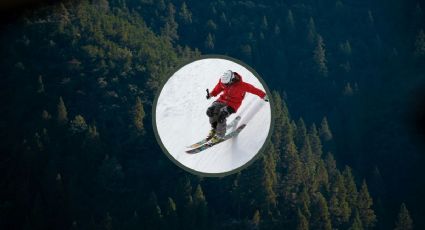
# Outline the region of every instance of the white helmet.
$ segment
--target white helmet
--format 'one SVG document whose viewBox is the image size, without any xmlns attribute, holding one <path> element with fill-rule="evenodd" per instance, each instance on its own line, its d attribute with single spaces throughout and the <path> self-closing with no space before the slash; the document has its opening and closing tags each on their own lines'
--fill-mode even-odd
<svg viewBox="0 0 425 230">
<path fill-rule="evenodd" d="M 227 71 L 223 73 L 223 74 L 220 78 L 221 82 L 224 84 L 228 84 L 232 81 L 234 77 L 234 73 L 230 70 L 227 70 Z"/>
</svg>

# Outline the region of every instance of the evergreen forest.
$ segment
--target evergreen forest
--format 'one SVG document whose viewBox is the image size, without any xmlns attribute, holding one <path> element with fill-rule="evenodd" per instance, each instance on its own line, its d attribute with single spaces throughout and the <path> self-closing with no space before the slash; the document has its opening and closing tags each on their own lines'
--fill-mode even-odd
<svg viewBox="0 0 425 230">
<path fill-rule="evenodd" d="M 1 21 L 0 66 L 0 229 L 255 229 L 352 229 L 395 229 L 400 230 L 425 229 L 425 181 L 422 177 L 425 173 L 425 4 L 417 0 L 265 0 L 261 1 L 241 0 L 79 0 L 75 1 L 46 1 L 21 8 Z M 220 178 L 207 178 L 190 174 L 173 164 L 161 150 L 155 138 L 151 120 L 153 101 L 160 87 L 175 68 L 186 62 L 207 54 L 227 55 L 245 62 L 257 71 L 271 89 L 275 115 L 273 134 L 262 155 L 251 165 L 238 173 Z"/>
</svg>

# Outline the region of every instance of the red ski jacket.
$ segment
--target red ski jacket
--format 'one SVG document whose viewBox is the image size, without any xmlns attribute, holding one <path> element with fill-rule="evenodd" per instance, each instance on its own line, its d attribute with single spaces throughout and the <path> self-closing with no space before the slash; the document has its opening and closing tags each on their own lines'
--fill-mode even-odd
<svg viewBox="0 0 425 230">
<path fill-rule="evenodd" d="M 257 95 L 263 99 L 266 94 L 265 92 L 259 89 L 248 83 L 242 81 L 242 77 L 237 73 L 235 71 L 235 81 L 229 85 L 223 84 L 220 79 L 218 83 L 211 92 L 210 95 L 214 97 L 223 92 L 217 100 L 217 101 L 222 102 L 234 109 L 235 113 L 237 111 L 241 104 L 245 96 L 246 92 L 248 92 Z"/>
</svg>

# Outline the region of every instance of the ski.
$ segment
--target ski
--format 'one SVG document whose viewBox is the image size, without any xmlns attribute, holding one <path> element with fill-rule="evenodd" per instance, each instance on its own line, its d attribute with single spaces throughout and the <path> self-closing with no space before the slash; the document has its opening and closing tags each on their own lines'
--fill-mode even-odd
<svg viewBox="0 0 425 230">
<path fill-rule="evenodd" d="M 225 135 L 223 140 L 213 143 L 206 143 L 196 148 L 189 150 L 185 151 L 187 152 L 185 153 L 192 154 L 198 153 L 207 149 L 215 145 L 225 141 L 234 137 L 238 135 L 246 126 L 246 124 L 243 124 L 240 126 L 235 130 Z"/>
<path fill-rule="evenodd" d="M 237 124 L 241 118 L 242 117 L 238 116 L 234 118 L 234 120 L 227 125 L 226 126 L 226 130 L 233 127 L 236 127 Z M 196 143 L 189 146 L 186 147 L 188 148 L 195 148 L 199 147 L 203 145 L 209 141 L 209 139 L 204 139 Z"/>
<path fill-rule="evenodd" d="M 242 117 L 239 116 L 235 117 L 233 121 L 229 123 L 226 127 L 226 130 L 231 128 L 236 127 L 241 118 Z"/>
</svg>

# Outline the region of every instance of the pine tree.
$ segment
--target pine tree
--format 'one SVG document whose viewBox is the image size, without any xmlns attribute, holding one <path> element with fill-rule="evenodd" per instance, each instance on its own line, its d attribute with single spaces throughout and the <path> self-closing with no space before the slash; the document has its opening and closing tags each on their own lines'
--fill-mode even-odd
<svg viewBox="0 0 425 230">
<path fill-rule="evenodd" d="M 350 42 L 347 39 L 345 42 L 340 44 L 339 47 L 341 52 L 347 57 L 349 57 L 351 55 L 352 51 Z"/>
<path fill-rule="evenodd" d="M 301 147 L 299 154 L 301 162 L 303 167 L 302 172 L 302 180 L 310 192 L 314 191 L 313 187 L 314 181 L 314 177 L 316 169 L 316 165 L 315 158 L 313 154 L 310 142 L 310 140 L 303 125 L 303 123 L 299 124 L 301 125 L 300 132 L 298 133 L 300 138 L 304 137 L 304 140 L 302 140 Z"/>
<path fill-rule="evenodd" d="M 331 187 L 331 196 L 329 208 L 332 218 L 332 222 L 334 227 L 342 227 L 344 223 L 347 223 L 351 214 L 351 210 L 348 202 L 347 201 L 347 192 L 344 181 L 344 177 L 337 171 L 335 179 Z"/>
<path fill-rule="evenodd" d="M 217 30 L 217 24 L 211 19 L 209 19 L 206 24 L 206 28 L 210 31 L 213 31 Z"/>
<path fill-rule="evenodd" d="M 396 224 L 394 230 L 412 230 L 413 228 L 413 221 L 410 216 L 409 212 L 405 204 L 403 203 L 402 203 Z"/>
<path fill-rule="evenodd" d="M 44 85 L 43 83 L 43 79 L 41 75 L 39 75 L 38 78 L 38 82 L 37 93 L 44 93 L 45 91 Z"/>
<path fill-rule="evenodd" d="M 133 115 L 133 123 L 136 130 L 140 132 L 143 131 L 144 128 L 143 121 L 145 114 L 145 113 L 142 102 L 139 96 L 138 98 L 137 96 L 135 104 L 132 111 Z"/>
<path fill-rule="evenodd" d="M 336 162 L 334 158 L 332 153 L 330 152 L 329 151 L 325 159 L 325 163 L 328 174 L 331 180 L 333 180 L 335 178 L 337 171 Z"/>
<path fill-rule="evenodd" d="M 59 102 L 57 106 L 57 119 L 60 124 L 66 124 L 68 120 L 67 114 L 67 110 L 66 108 L 63 100 L 61 96 L 59 99 Z"/>
<path fill-rule="evenodd" d="M 266 207 L 264 208 L 268 211 L 272 210 L 276 207 L 277 203 L 277 198 L 276 191 L 277 184 L 276 165 L 277 159 L 278 157 L 273 144 L 270 141 L 267 145 L 267 148 L 263 158 L 263 163 L 264 171 L 262 184 L 264 188 L 265 192 L 265 201 Z"/>
<path fill-rule="evenodd" d="M 167 39 L 171 42 L 178 40 L 179 36 L 178 35 L 177 29 L 178 31 L 178 25 L 176 21 L 175 20 L 175 13 L 176 13 L 174 5 L 171 3 L 169 3 L 167 7 L 167 15 L 166 17 L 164 26 L 161 29 L 161 35 Z"/>
<path fill-rule="evenodd" d="M 254 229 L 258 229 L 261 221 L 261 216 L 259 210 L 256 210 L 252 218 L 252 223 L 254 227 Z"/>
<path fill-rule="evenodd" d="M 204 44 L 205 48 L 209 49 L 210 50 L 214 49 L 214 39 L 211 33 L 208 33 L 207 37 Z"/>
<path fill-rule="evenodd" d="M 307 40 L 310 44 L 314 44 L 314 43 L 318 37 L 318 34 L 317 34 L 314 20 L 311 16 L 310 18 L 307 27 Z"/>
<path fill-rule="evenodd" d="M 97 8 L 99 10 L 104 13 L 109 11 L 109 4 L 108 0 L 95 0 L 94 3 L 94 4 Z"/>
<path fill-rule="evenodd" d="M 295 197 L 298 191 L 299 186 L 302 180 L 302 165 L 297 152 L 295 144 L 291 140 L 285 144 L 284 151 L 284 156 L 282 161 L 284 170 L 283 175 L 283 188 L 282 192 L 287 201 L 291 203 L 295 203 Z"/>
<path fill-rule="evenodd" d="M 358 207 L 360 217 L 362 221 L 364 227 L 369 228 L 374 226 L 376 221 L 376 217 L 374 212 L 372 208 L 371 208 L 373 204 L 373 201 L 368 191 L 367 185 L 365 180 L 364 179 L 360 190 L 360 191 L 358 195 L 357 207 Z"/>
<path fill-rule="evenodd" d="M 316 68 L 318 72 L 321 76 L 326 77 L 328 74 L 327 61 L 325 51 L 325 47 L 324 42 L 322 37 L 318 33 L 317 37 L 316 48 L 315 46 L 314 53 L 314 61 L 316 65 Z"/>
<path fill-rule="evenodd" d="M 98 176 L 100 184 L 105 190 L 112 191 L 120 191 L 124 177 L 125 176 L 121 165 L 115 157 L 110 157 L 109 155 L 105 155 L 105 157 L 103 160 L 101 165 L 98 170 Z"/>
<path fill-rule="evenodd" d="M 301 118 L 299 118 L 299 119 L 296 126 L 297 127 L 295 139 L 295 142 L 299 150 L 300 149 L 301 149 L 305 142 L 307 135 L 307 130 L 303 119 Z"/>
<path fill-rule="evenodd" d="M 177 189 L 176 199 L 177 205 L 182 208 L 179 208 L 179 215 L 181 225 L 186 229 L 195 229 L 195 220 L 194 216 L 196 215 L 196 209 L 194 206 L 194 201 L 192 195 L 192 188 L 190 179 L 188 177 L 184 177 L 179 181 Z"/>
<path fill-rule="evenodd" d="M 272 94 L 273 101 L 275 102 L 275 109 L 274 107 L 275 113 L 275 125 L 273 134 L 271 140 L 272 138 L 272 143 L 277 147 L 276 150 L 279 156 L 280 154 L 281 156 L 281 148 L 280 148 L 284 133 L 283 128 L 284 130 L 284 125 L 286 121 L 288 118 L 288 114 L 287 109 L 285 103 L 280 96 L 276 91 L 273 91 Z"/>
<path fill-rule="evenodd" d="M 321 159 L 319 159 L 319 161 L 317 164 L 315 173 L 314 178 L 313 191 L 320 191 L 321 189 L 328 190 L 329 184 L 329 179 L 328 174 L 324 161 Z"/>
<path fill-rule="evenodd" d="M 310 195 L 306 186 L 304 185 L 302 185 L 301 193 L 299 194 L 298 199 L 298 203 L 302 212 L 302 214 L 308 219 L 306 220 L 310 219 L 311 215 L 310 208 L 311 201 L 310 199 Z"/>
<path fill-rule="evenodd" d="M 311 145 L 311 149 L 315 159 L 316 164 L 318 161 L 318 159 L 320 159 L 322 155 L 322 146 L 318 133 L 317 129 L 315 124 L 313 123 L 310 128 L 308 132 L 308 137 Z"/>
<path fill-rule="evenodd" d="M 41 115 L 42 119 L 47 121 L 51 119 L 53 117 L 47 112 L 49 111 L 43 110 Z"/>
<path fill-rule="evenodd" d="M 191 24 L 192 22 L 192 14 L 188 8 L 186 2 L 183 2 L 180 8 L 179 15 L 182 21 L 186 24 Z"/>
<path fill-rule="evenodd" d="M 151 193 L 146 206 L 146 213 L 144 216 L 144 223 L 146 223 L 146 228 L 149 229 L 158 229 L 161 227 L 163 218 L 162 211 L 159 205 L 158 204 L 157 197 L 155 193 L 156 192 L 151 192 Z"/>
<path fill-rule="evenodd" d="M 279 36 L 281 31 L 280 26 L 277 24 L 276 23 L 273 30 L 275 35 Z"/>
<path fill-rule="evenodd" d="M 196 218 L 195 225 L 197 228 L 202 229 L 206 229 L 207 225 L 208 217 L 208 212 L 207 203 L 200 184 L 197 187 L 193 196 L 193 202 L 195 210 L 196 216 L 193 218 Z"/>
<path fill-rule="evenodd" d="M 174 226 L 176 229 L 178 226 L 178 222 L 177 209 L 176 205 L 174 201 L 171 197 L 168 197 L 164 215 L 165 222 L 166 226 Z"/>
<path fill-rule="evenodd" d="M 350 226 L 349 230 L 362 230 L 364 229 L 362 223 L 361 219 L 360 218 L 358 210 L 356 209 L 354 213 L 354 215 L 351 222 L 351 226 Z"/>
<path fill-rule="evenodd" d="M 70 14 L 63 3 L 60 3 L 58 9 L 54 12 L 56 12 L 56 16 L 59 23 L 58 24 L 58 31 L 61 33 L 63 33 L 65 29 L 66 26 L 71 22 L 70 18 Z"/>
<path fill-rule="evenodd" d="M 286 19 L 286 24 L 289 31 L 293 31 L 295 28 L 295 23 L 292 11 L 289 8 Z"/>
<path fill-rule="evenodd" d="M 307 219 L 300 210 L 299 208 L 297 212 L 298 217 L 297 230 L 308 230 L 309 228 L 309 224 Z"/>
<path fill-rule="evenodd" d="M 354 92 L 352 88 L 350 83 L 348 82 L 345 86 L 343 93 L 343 95 L 348 96 L 352 96 Z"/>
<path fill-rule="evenodd" d="M 425 34 L 423 29 L 421 29 L 416 37 L 415 44 L 414 43 L 415 48 L 414 55 L 418 58 L 420 58 L 425 57 Z"/>
<path fill-rule="evenodd" d="M 412 27 L 415 31 L 418 27 L 419 28 L 424 25 L 424 16 L 422 8 L 419 2 L 419 0 L 416 4 L 415 9 L 413 13 L 411 21 Z"/>
<path fill-rule="evenodd" d="M 90 139 L 94 139 L 99 137 L 99 133 L 98 133 L 96 125 L 92 124 L 94 125 L 89 125 L 88 128 L 88 134 L 87 134 Z"/>
<path fill-rule="evenodd" d="M 81 133 L 87 130 L 88 127 L 83 116 L 79 115 L 76 115 L 72 121 L 70 123 L 70 131 L 75 134 L 80 133 Z"/>
<path fill-rule="evenodd" d="M 261 22 L 261 27 L 260 25 L 261 29 L 266 30 L 268 29 L 268 21 L 266 16 L 264 15 Z"/>
<path fill-rule="evenodd" d="M 112 230 L 113 228 L 112 222 L 112 218 L 109 212 L 107 212 L 105 217 L 103 221 L 103 228 L 106 230 Z"/>
<path fill-rule="evenodd" d="M 329 212 L 326 200 L 321 193 L 317 193 L 315 196 L 312 209 L 311 225 L 311 229 L 326 230 L 331 230 L 332 228 Z"/>
<path fill-rule="evenodd" d="M 347 192 L 348 198 L 347 196 L 347 200 L 351 208 L 354 209 L 356 206 L 358 197 L 358 193 L 355 181 L 351 171 L 351 168 L 348 166 L 346 166 L 343 172 L 344 181 Z"/>
<path fill-rule="evenodd" d="M 325 116 L 322 120 L 321 125 L 319 129 L 319 134 L 323 141 L 328 141 L 332 139 L 332 134 L 330 129 L 328 125 L 328 122 L 326 117 Z"/>
</svg>

